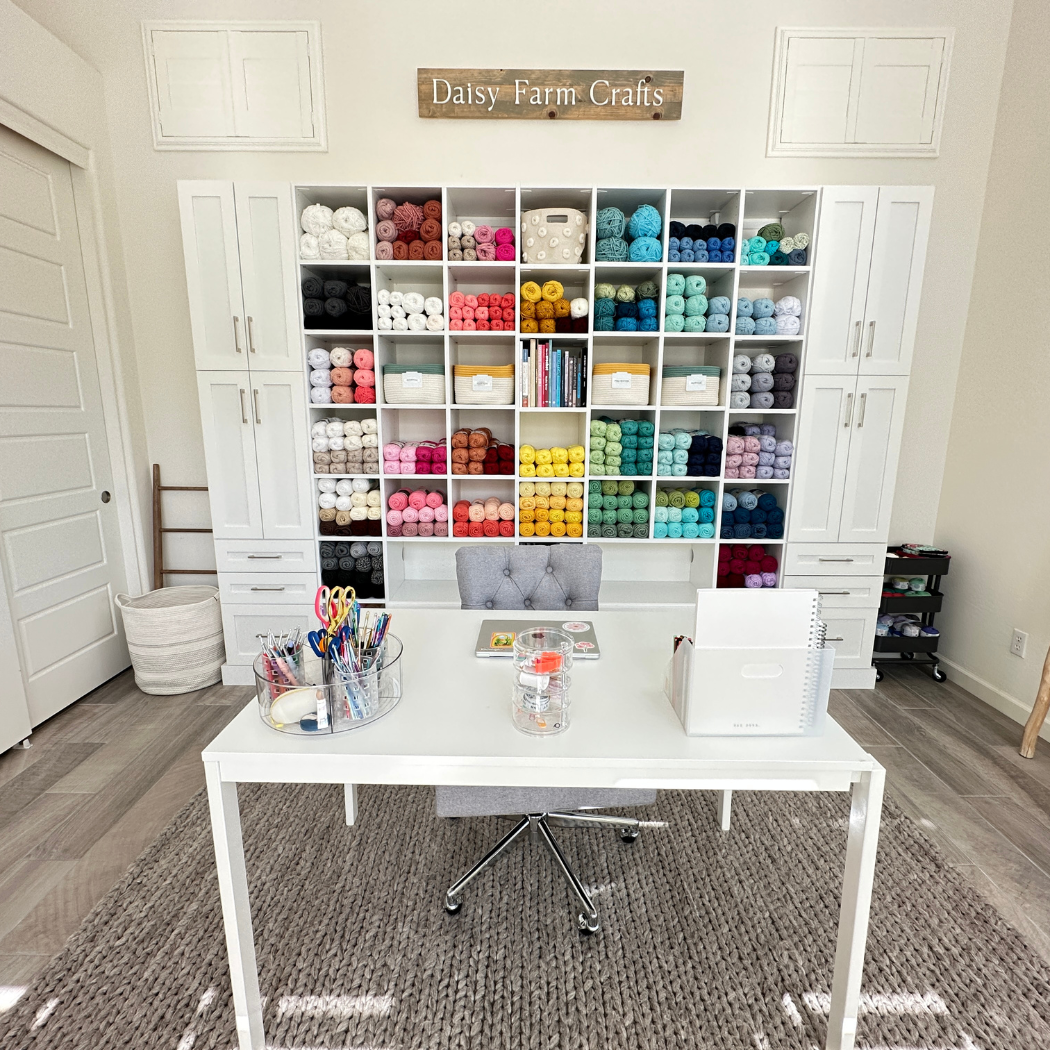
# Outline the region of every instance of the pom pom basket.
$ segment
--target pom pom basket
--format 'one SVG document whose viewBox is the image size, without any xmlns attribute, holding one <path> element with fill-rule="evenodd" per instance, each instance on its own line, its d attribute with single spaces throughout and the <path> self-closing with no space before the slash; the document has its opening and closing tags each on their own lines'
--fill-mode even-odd
<svg viewBox="0 0 1050 1050">
<path fill-rule="evenodd" d="M 134 598 L 126 594 L 115 595 L 115 602 L 122 616 L 136 684 L 145 694 L 166 695 L 194 691 L 219 682 L 225 656 L 218 588 L 210 586 L 179 586 L 154 590 Z"/>
<path fill-rule="evenodd" d="M 589 219 L 584 212 L 573 209 L 550 208 L 527 211 L 522 214 L 521 229 L 522 261 L 526 263 L 579 263 L 582 259 L 589 232 Z"/>
</svg>

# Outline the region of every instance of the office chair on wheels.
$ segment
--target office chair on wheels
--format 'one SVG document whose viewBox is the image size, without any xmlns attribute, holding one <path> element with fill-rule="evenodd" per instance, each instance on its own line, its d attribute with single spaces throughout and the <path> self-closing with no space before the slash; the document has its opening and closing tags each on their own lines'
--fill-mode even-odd
<svg viewBox="0 0 1050 1050">
<path fill-rule="evenodd" d="M 597 910 L 554 835 L 551 827 L 616 828 L 624 844 L 636 841 L 641 828 L 659 823 L 590 812 L 604 807 L 632 807 L 652 804 L 656 799 L 656 790 L 567 788 L 470 787 L 437 786 L 437 816 L 452 818 L 513 815 L 521 817 L 513 829 L 446 891 L 445 910 L 454 915 L 462 907 L 462 895 L 471 882 L 528 832 L 533 843 L 538 840 L 546 846 L 579 906 L 578 924 L 582 933 L 595 933 L 601 928 Z M 526 614 L 555 610 L 574 615 L 597 609 L 602 567 L 602 549 L 595 545 L 465 546 L 457 550 L 457 576 L 462 608 L 484 610 L 520 610 Z"/>
</svg>

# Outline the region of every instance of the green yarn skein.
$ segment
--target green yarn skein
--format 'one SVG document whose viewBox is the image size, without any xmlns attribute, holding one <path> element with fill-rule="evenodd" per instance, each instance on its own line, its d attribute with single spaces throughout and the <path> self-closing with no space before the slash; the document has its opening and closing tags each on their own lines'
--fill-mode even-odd
<svg viewBox="0 0 1050 1050">
<path fill-rule="evenodd" d="M 666 292 L 668 296 L 676 294 L 680 294 L 685 290 L 686 280 L 683 274 L 675 273 L 668 273 L 666 283 Z"/>
<path fill-rule="evenodd" d="M 618 286 L 615 296 L 617 301 L 626 303 L 635 301 L 635 287 L 625 284 Z"/>
<path fill-rule="evenodd" d="M 692 274 L 686 278 L 683 294 L 687 297 L 704 294 L 706 290 L 706 279 L 701 275 Z"/>
<path fill-rule="evenodd" d="M 709 305 L 707 297 L 702 294 L 694 294 L 685 299 L 684 312 L 689 317 L 696 315 L 705 314 Z"/>
<path fill-rule="evenodd" d="M 618 487 L 617 482 L 602 481 L 601 484 L 601 492 L 603 496 L 612 495 L 618 495 Z"/>
<path fill-rule="evenodd" d="M 635 489 L 635 483 L 631 481 L 622 481 L 618 483 L 618 492 L 619 496 L 623 497 L 632 495 Z"/>
<path fill-rule="evenodd" d="M 685 320 L 683 314 L 674 314 L 668 313 L 665 319 L 665 331 L 670 332 L 681 332 L 684 330 Z"/>
<path fill-rule="evenodd" d="M 624 212 L 618 208 L 610 206 L 599 210 L 596 217 L 596 234 L 599 239 L 610 238 L 622 238 L 627 225 L 627 221 Z"/>
<path fill-rule="evenodd" d="M 637 299 L 656 299 L 659 293 L 659 286 L 654 280 L 648 280 L 639 284 L 636 289 Z"/>
<path fill-rule="evenodd" d="M 758 236 L 764 238 L 768 241 L 774 240 L 779 242 L 784 236 L 784 231 L 783 226 L 779 223 L 770 223 L 759 229 Z"/>
<path fill-rule="evenodd" d="M 621 238 L 615 237 L 609 237 L 598 240 L 596 244 L 595 255 L 597 261 L 614 262 L 622 262 L 628 259 L 629 248 L 627 242 Z"/>
<path fill-rule="evenodd" d="M 678 294 L 667 295 L 665 302 L 665 311 L 668 316 L 673 315 L 680 315 L 684 313 L 685 309 L 685 300 L 682 295 Z"/>
<path fill-rule="evenodd" d="M 616 294 L 616 288 L 613 284 L 604 282 L 595 284 L 594 293 L 596 299 L 614 299 Z"/>
</svg>

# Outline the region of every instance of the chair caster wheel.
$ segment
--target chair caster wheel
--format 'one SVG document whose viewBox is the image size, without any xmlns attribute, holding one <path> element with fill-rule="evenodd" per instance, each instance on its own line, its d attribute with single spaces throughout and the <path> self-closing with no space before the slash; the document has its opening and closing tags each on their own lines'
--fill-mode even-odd
<svg viewBox="0 0 1050 1050">
<path fill-rule="evenodd" d="M 938 667 L 934 667 L 932 674 L 933 679 L 938 682 L 945 682 L 947 679 L 947 674 Z"/>
<path fill-rule="evenodd" d="M 910 652 L 900 652 L 900 659 L 905 660 L 913 660 L 914 654 Z"/>
<path fill-rule="evenodd" d="M 883 679 L 883 672 L 879 669 L 876 668 L 876 682 L 881 682 Z"/>
<path fill-rule="evenodd" d="M 600 931 L 600 923 L 597 919 L 591 926 L 591 920 L 581 912 L 578 916 L 578 924 L 580 933 L 585 936 L 589 936 Z"/>
<path fill-rule="evenodd" d="M 639 830 L 636 828 L 626 828 L 620 830 L 619 834 L 622 842 L 626 844 L 632 844 L 639 838 Z"/>
<path fill-rule="evenodd" d="M 444 907 L 446 912 L 451 915 L 457 914 L 460 910 L 462 905 L 460 901 L 450 902 L 447 898 L 444 905 Z"/>
</svg>

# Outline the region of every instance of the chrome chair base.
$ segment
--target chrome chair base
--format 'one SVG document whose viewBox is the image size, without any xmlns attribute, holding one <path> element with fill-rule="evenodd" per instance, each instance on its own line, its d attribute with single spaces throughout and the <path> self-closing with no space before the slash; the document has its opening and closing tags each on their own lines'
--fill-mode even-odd
<svg viewBox="0 0 1050 1050">
<path fill-rule="evenodd" d="M 450 887 L 446 894 L 444 907 L 449 914 L 456 914 L 462 906 L 461 895 L 471 882 L 505 853 L 513 843 L 527 831 L 534 840 L 538 838 L 547 847 L 581 910 L 576 918 L 581 933 L 590 934 L 601 929 L 597 911 L 582 883 L 571 867 L 551 829 L 551 825 L 559 827 L 611 827 L 619 830 L 622 841 L 629 844 L 637 839 L 641 828 L 663 826 L 662 822 L 642 821 L 631 818 L 585 813 L 556 813 L 552 812 L 527 815 L 462 877 Z"/>
</svg>

